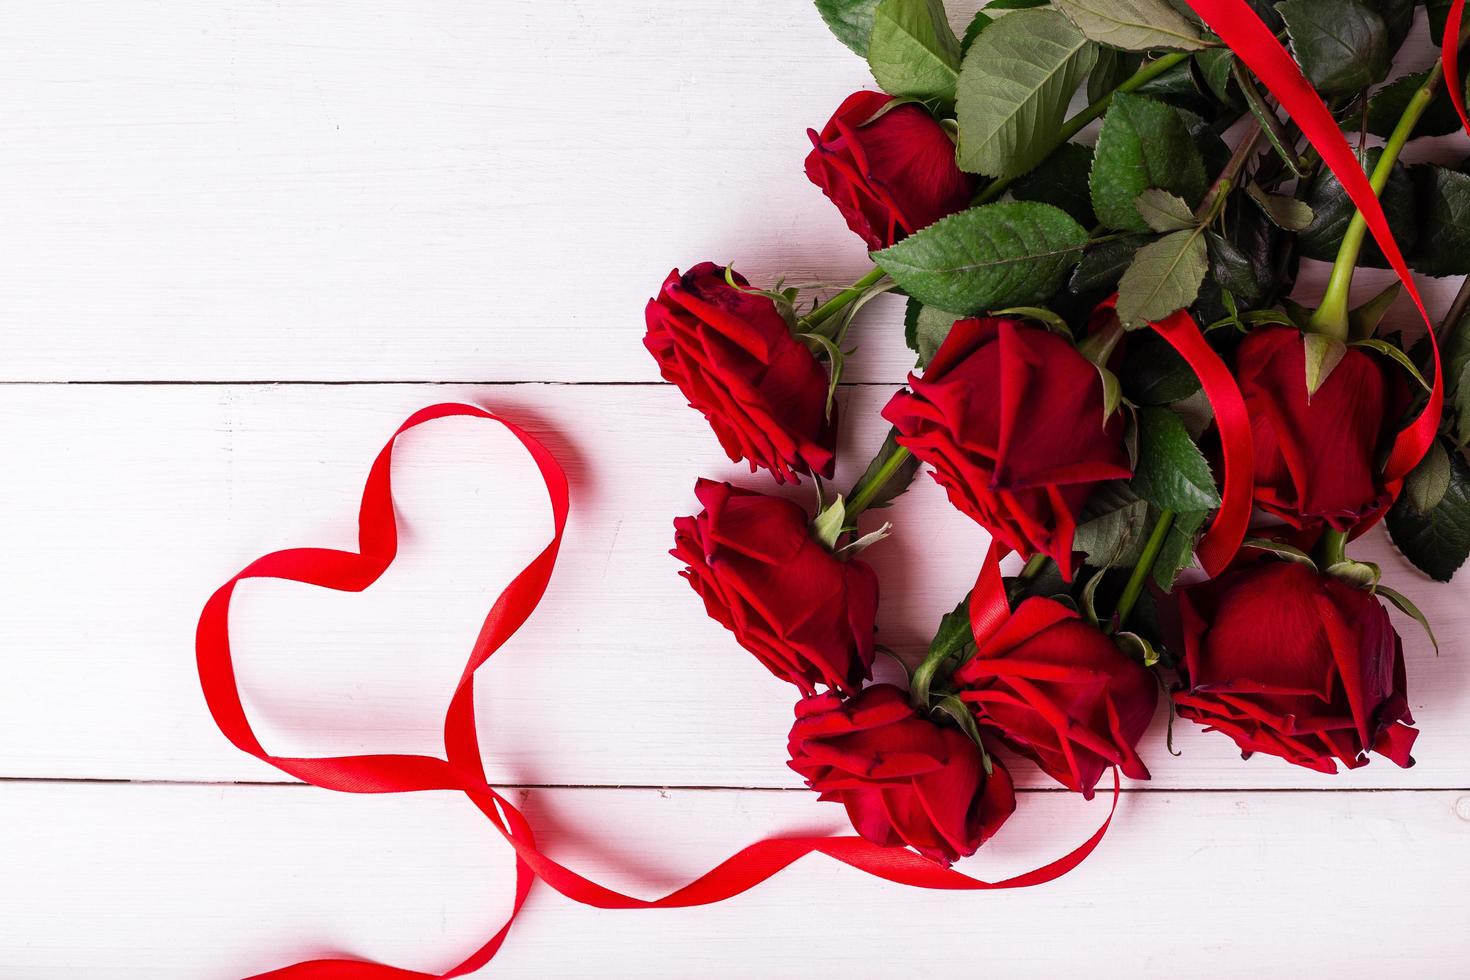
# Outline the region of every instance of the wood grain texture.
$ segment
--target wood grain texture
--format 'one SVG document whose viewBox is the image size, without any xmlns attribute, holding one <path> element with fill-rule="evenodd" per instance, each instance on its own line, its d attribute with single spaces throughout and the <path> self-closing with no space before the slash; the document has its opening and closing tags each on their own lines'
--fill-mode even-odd
<svg viewBox="0 0 1470 980">
<path fill-rule="evenodd" d="M 572 475 L 575 507 L 563 559 L 543 608 L 484 672 L 479 705 L 491 778 L 515 790 L 552 854 L 610 884 L 651 895 L 678 885 L 763 834 L 843 830 L 841 810 L 814 802 L 784 765 L 792 696 L 704 616 L 666 551 L 698 475 L 769 486 L 723 459 L 707 427 L 657 375 L 641 344 L 643 304 L 672 266 L 730 260 L 756 282 L 846 283 L 867 270 L 863 247 L 801 171 L 806 135 L 869 76 L 804 2 L 687 0 L 675 5 L 523 0 L 358 1 L 57 0 L 7 3 L 0 41 L 0 507 L 6 515 L 0 590 L 0 977 L 235 978 L 322 953 L 364 954 L 427 970 L 449 967 L 497 927 L 509 901 L 510 854 L 465 800 L 448 795 L 352 798 L 293 785 L 225 744 L 208 718 L 193 669 L 194 620 L 209 591 L 257 554 L 296 543 L 348 547 L 366 465 L 396 423 L 427 402 L 463 399 L 503 410 L 544 437 Z M 1066 881 L 1026 892 L 964 896 L 903 890 L 811 858 L 748 896 L 712 908 L 663 913 L 599 913 L 540 888 L 488 977 L 928 976 L 981 970 L 994 977 L 1458 976 L 1470 954 L 1463 883 L 1470 870 L 1470 616 L 1465 587 L 1428 584 L 1375 532 L 1357 547 L 1435 620 L 1441 656 L 1402 617 L 1420 765 L 1404 772 L 1382 762 L 1329 779 L 1263 757 L 1242 764 L 1230 741 L 1181 724 L 1169 757 L 1161 714 L 1142 749 L 1156 779 L 1125 794 L 1115 828 L 1092 860 Z M 406 439 L 395 475 L 405 540 L 400 560 L 375 590 L 353 597 L 267 583 L 244 586 L 233 621 L 246 702 L 267 745 L 282 752 L 435 751 L 444 704 L 489 599 L 540 545 L 550 525 L 531 467 L 493 427 L 449 421 Z M 883 640 L 912 655 L 969 584 L 986 538 L 925 479 L 890 513 L 899 533 L 868 553 L 881 575 Z M 863 314 L 843 391 L 845 487 L 884 435 L 876 411 L 913 362 L 898 333 L 899 301 L 883 297 Z M 1045 862 L 1090 833 L 1103 814 L 1019 764 L 1020 812 L 965 870 L 996 878 Z M 1411 147 L 1412 160 L 1460 161 L 1468 144 L 1458 136 Z M 1305 262 L 1297 296 L 1310 302 L 1325 280 L 1323 264 Z M 1399 68 L 1430 63 L 1421 19 Z M 1426 281 L 1432 311 L 1444 309 L 1458 282 Z M 1390 276 L 1365 270 L 1356 285 L 1367 296 Z M 950 14 L 962 23 L 979 2 L 956 0 Z M 1413 329 L 1402 299 L 1388 322 Z"/>
<path fill-rule="evenodd" d="M 415 408 L 439 400 L 469 400 L 504 412 L 542 434 L 571 472 L 574 506 L 565 549 L 547 599 L 521 634 L 481 674 L 482 729 L 493 778 L 514 784 L 796 786 L 783 754 L 793 698 L 706 615 L 669 554 L 672 518 L 696 510 L 691 486 L 702 475 L 766 486 L 723 458 L 703 420 L 668 386 L 9 386 L 0 387 L 3 458 L 27 461 L 27 478 L 0 482 L 0 509 L 28 517 L 12 529 L 0 573 L 0 648 L 17 651 L 0 692 L 0 776 L 220 780 L 280 778 L 275 771 L 235 751 L 215 732 L 198 693 L 191 646 L 195 618 L 208 592 L 256 555 L 288 545 L 354 546 L 357 497 L 369 462 L 386 435 Z M 522 452 L 492 425 L 448 420 L 406 438 L 395 477 L 405 526 L 405 551 L 389 574 L 367 594 L 345 595 L 281 583 L 250 583 L 239 595 L 233 617 L 240 676 L 262 735 L 277 752 L 436 751 L 446 699 L 492 597 L 542 544 L 550 526 L 543 492 Z M 1142 751 L 1159 787 L 1470 787 L 1470 622 L 1463 585 L 1437 586 L 1406 566 L 1377 531 L 1354 553 L 1383 564 L 1387 581 L 1413 597 L 1437 626 L 1444 650 L 1438 658 L 1415 624 L 1398 616 L 1408 655 L 1411 707 L 1423 730 L 1414 769 L 1400 770 L 1382 761 L 1332 779 L 1262 756 L 1244 765 L 1230 740 L 1178 724 L 1176 759 L 1164 748 L 1166 717 L 1161 711 Z M 972 582 L 986 537 L 924 477 L 888 514 L 898 533 L 867 552 L 881 579 L 880 638 L 903 653 L 916 654 Z M 872 424 L 889 388 L 844 390 L 846 482 L 883 435 Z M 1016 770 L 1023 785 L 1047 785 L 1028 764 Z"/>
<path fill-rule="evenodd" d="M 780 877 L 724 905 L 678 911 L 610 912 L 579 907 L 539 885 L 498 960 L 479 975 L 546 978 L 742 976 L 931 977 L 939 966 L 1007 978 L 1047 978 L 1079 970 L 1104 979 L 1183 973 L 1206 980 L 1254 976 L 1451 976 L 1470 953 L 1463 882 L 1470 869 L 1470 796 L 1448 792 L 1334 793 L 1162 793 L 1126 794 L 1113 830 L 1089 862 L 1056 884 L 1014 892 L 967 894 L 924 892 L 875 881 L 820 858 L 806 858 Z M 465 800 L 446 794 L 380 798 L 343 796 L 303 787 L 7 785 L 0 859 L 12 884 L 0 894 L 0 975 L 14 977 L 98 976 L 160 980 L 228 980 L 312 956 L 353 953 L 419 969 L 446 969 L 494 931 L 509 904 L 510 852 Z M 552 856 L 610 885 L 651 897 L 678 886 L 759 835 L 841 830 L 840 808 L 814 804 L 803 792 L 531 790 L 522 802 Z M 1042 864 L 1093 831 L 1106 809 L 1065 793 L 1023 794 L 1016 817 L 962 870 L 993 879 Z"/>
</svg>

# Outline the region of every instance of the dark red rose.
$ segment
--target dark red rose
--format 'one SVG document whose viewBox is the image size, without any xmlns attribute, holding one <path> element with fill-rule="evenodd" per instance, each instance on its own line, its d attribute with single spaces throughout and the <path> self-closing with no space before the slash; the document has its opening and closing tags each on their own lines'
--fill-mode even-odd
<svg viewBox="0 0 1470 980">
<path fill-rule="evenodd" d="M 1104 425 L 1104 393 L 1097 369 L 1065 339 L 1046 330 L 1009 319 L 984 318 L 957 321 L 921 377 L 910 375 L 909 390 L 894 395 L 881 414 L 899 430 L 898 442 L 934 468 L 934 478 L 945 488 L 953 505 L 985 527 L 999 542 L 1027 557 L 1039 552 L 1051 556 L 1069 580 L 1072 566 L 1072 542 L 1078 514 L 1098 482 L 1131 476 L 1122 416 L 1114 412 Z"/>
<path fill-rule="evenodd" d="M 1146 779 L 1150 776 L 1135 748 L 1151 721 L 1158 699 L 1158 685 L 1148 670 L 1124 654 L 1110 639 L 1068 607 L 1047 598 L 1033 597 L 1022 602 L 1004 623 L 953 676 L 963 700 L 975 707 L 977 723 L 1068 788 L 1091 799 L 1099 777 L 1115 764 L 1130 778 Z"/>
<path fill-rule="evenodd" d="M 1015 796 L 1009 773 L 994 759 L 992 775 L 986 776 L 978 746 L 965 734 L 920 716 L 909 704 L 905 693 L 892 685 L 874 685 L 846 702 L 831 692 L 799 701 L 789 743 L 790 765 L 824 801 L 840 801 L 846 808 L 852 825 L 862 837 L 884 846 L 911 846 L 925 856 L 946 865 L 975 852 L 1015 810 Z"/>
<path fill-rule="evenodd" d="M 757 466 L 768 468 L 780 483 L 799 474 L 833 475 L 837 426 L 835 407 L 830 416 L 826 412 L 828 375 L 814 355 L 793 333 L 772 299 L 729 286 L 723 267 L 704 262 L 681 276 L 675 269 L 666 280 L 659 296 L 647 303 L 645 345 L 657 362 L 663 378 L 678 387 L 692 406 L 708 419 L 726 453 L 733 461 L 748 460 L 753 473 Z M 735 274 L 734 281 L 744 288 L 747 281 Z"/>
<path fill-rule="evenodd" d="M 775 676 L 798 686 L 807 695 L 819 684 L 854 692 L 869 675 L 874 657 L 878 582 L 874 571 L 862 560 L 840 560 L 810 536 L 807 514 L 796 503 L 724 484 L 700 479 L 694 493 L 706 509 L 699 516 L 676 518 L 674 556 L 689 566 L 682 574 L 704 601 L 707 614 L 733 632 L 739 644 L 756 656 Z"/>
<path fill-rule="evenodd" d="M 941 125 L 920 105 L 908 103 L 878 114 L 893 100 L 889 95 L 863 90 L 846 98 L 821 133 L 807 131 L 814 147 L 805 162 L 806 175 L 834 202 L 852 230 L 873 250 L 881 249 L 946 216 L 968 207 L 977 188 L 976 178 L 958 169 L 954 143 Z"/>
<path fill-rule="evenodd" d="M 1402 406 L 1402 385 L 1383 362 L 1359 349 L 1351 348 L 1309 400 L 1305 380 L 1305 351 L 1301 332 L 1289 327 L 1273 326 L 1254 329 L 1241 343 L 1236 358 L 1236 374 L 1251 419 L 1255 456 L 1255 494 L 1257 505 L 1297 526 L 1321 521 L 1346 532 L 1391 504 L 1378 461 L 1392 433 L 1392 426 Z"/>
<path fill-rule="evenodd" d="M 1367 764 L 1370 749 L 1405 767 L 1413 764 L 1410 751 L 1417 734 L 1406 701 L 1405 670 L 1400 641 L 1380 600 L 1370 593 L 1296 563 L 1272 561 L 1243 565 L 1215 580 L 1181 590 L 1180 608 L 1185 687 L 1174 695 L 1180 716 L 1233 737 L 1246 757 L 1260 751 L 1324 773 L 1337 772 L 1336 760 L 1353 769 Z"/>
</svg>

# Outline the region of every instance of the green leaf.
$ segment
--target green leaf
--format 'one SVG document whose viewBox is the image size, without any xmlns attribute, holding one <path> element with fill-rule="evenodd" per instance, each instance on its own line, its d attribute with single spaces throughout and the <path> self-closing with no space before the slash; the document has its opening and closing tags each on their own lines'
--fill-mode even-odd
<svg viewBox="0 0 1470 980">
<path fill-rule="evenodd" d="M 1097 143 L 1090 183 L 1094 209 L 1101 222 L 1111 229 L 1144 233 L 1151 229 L 1134 204 L 1143 192 L 1153 187 L 1179 195 L 1191 209 L 1198 204 L 1206 188 L 1206 177 L 1202 158 L 1183 118 L 1173 107 L 1143 96 L 1118 92 L 1104 119 Z"/>
<path fill-rule="evenodd" d="M 1181 571 L 1194 566 L 1194 551 L 1199 531 L 1208 515 L 1208 511 L 1190 511 L 1176 514 L 1173 522 L 1152 568 L 1152 575 L 1156 585 L 1164 592 L 1171 593 Z"/>
<path fill-rule="evenodd" d="M 1470 443 L 1470 363 L 1464 363 L 1455 378 L 1455 390 L 1452 400 L 1453 411 L 1452 418 L 1452 430 L 1456 443 L 1462 447 Z"/>
<path fill-rule="evenodd" d="M 1453 276 L 1470 274 L 1470 175 L 1443 167 L 1424 165 L 1414 167 L 1411 172 L 1417 198 L 1416 209 L 1421 225 L 1416 246 L 1409 253 L 1410 264 L 1418 271 L 1429 276 Z"/>
<path fill-rule="evenodd" d="M 1447 451 L 1450 467 L 1448 484 L 1438 502 L 1427 511 L 1418 511 L 1407 493 L 1401 497 L 1388 512 L 1386 523 L 1394 544 L 1415 566 L 1437 581 L 1447 582 L 1470 555 L 1470 466 L 1459 451 Z"/>
<path fill-rule="evenodd" d="M 983 10 L 975 13 L 965 29 L 961 42 L 961 56 L 967 52 L 984 29 L 991 25 L 995 20 Z"/>
<path fill-rule="evenodd" d="M 918 354 L 918 367 L 926 367 L 948 334 L 954 323 L 963 317 L 926 305 L 911 297 L 906 307 L 905 324 L 906 328 L 905 335 L 907 345 Z"/>
<path fill-rule="evenodd" d="M 966 649 L 973 646 L 974 639 L 968 613 L 969 597 L 967 596 L 950 612 L 944 615 L 923 662 L 915 670 L 911 678 L 910 687 L 913 703 L 920 705 L 928 704 L 932 684 L 940 669 L 951 659 L 962 659 Z"/>
<path fill-rule="evenodd" d="M 1452 0 L 1427 0 L 1424 5 L 1427 9 L 1431 42 L 1437 49 L 1443 44 L 1443 36 Z"/>
<path fill-rule="evenodd" d="M 1404 486 L 1404 496 L 1415 513 L 1424 514 L 1433 510 L 1444 497 L 1449 488 L 1451 477 L 1450 455 L 1441 440 L 1435 440 L 1424 457 L 1406 479 Z"/>
<path fill-rule="evenodd" d="M 1125 52 L 1104 46 L 1099 48 L 1098 60 L 1087 80 L 1086 93 L 1089 104 L 1100 100 L 1108 96 L 1141 66 L 1142 58 L 1139 54 Z"/>
<path fill-rule="evenodd" d="M 1285 19 L 1294 54 L 1308 80 L 1321 93 L 1328 96 L 1353 94 L 1383 80 L 1391 66 L 1387 27 L 1378 12 L 1356 0 L 1284 0 L 1276 6 Z"/>
<path fill-rule="evenodd" d="M 1099 568 L 1134 566 L 1139 561 L 1148 533 L 1148 503 L 1134 494 L 1125 481 L 1113 481 L 1098 488 L 1089 499 L 1075 532 L 1072 548 L 1085 554 L 1088 565 Z"/>
<path fill-rule="evenodd" d="M 831 31 L 842 43 L 861 57 L 867 57 L 869 39 L 873 31 L 874 14 L 880 0 L 815 0 L 815 4 L 820 15 Z"/>
<path fill-rule="evenodd" d="M 1305 381 L 1309 399 L 1320 387 L 1345 357 L 1348 348 L 1343 342 L 1327 335 L 1307 332 L 1303 337 L 1305 352 Z"/>
<path fill-rule="evenodd" d="M 1105 241 L 1088 248 L 1074 271 L 1069 283 L 1069 289 L 1075 294 L 1085 294 L 1097 291 L 1112 291 L 1133 260 L 1137 252 L 1147 241 L 1146 236 L 1131 236 Z"/>
<path fill-rule="evenodd" d="M 959 164 L 965 170 L 995 177 L 1015 177 L 1032 169 L 1050 153 L 1073 94 L 1097 60 L 1097 49 L 1056 10 L 1022 10 L 999 19 L 978 37 L 964 58 L 958 85 Z"/>
<path fill-rule="evenodd" d="M 1213 231 L 1207 231 L 1206 236 L 1210 275 L 1221 288 L 1228 291 L 1240 305 L 1254 306 L 1263 296 L 1263 285 L 1257 277 L 1257 268 L 1248 255 L 1231 240 Z"/>
<path fill-rule="evenodd" d="M 1247 189 L 1248 196 L 1258 205 L 1269 220 L 1278 227 L 1286 231 L 1299 232 L 1308 227 L 1314 218 L 1311 207 L 1305 203 L 1292 197 L 1270 194 L 1252 182 Z"/>
<path fill-rule="evenodd" d="M 1166 233 L 1195 227 L 1198 223 L 1191 208 L 1186 202 L 1176 195 L 1157 188 L 1149 188 L 1141 193 L 1135 201 L 1135 208 L 1150 228 L 1158 233 Z"/>
<path fill-rule="evenodd" d="M 1295 177 L 1304 178 L 1309 174 L 1295 148 L 1295 138 L 1287 132 L 1276 112 L 1267 102 L 1249 71 L 1238 60 L 1232 64 L 1232 75 L 1246 102 L 1248 109 L 1260 124 L 1273 150 Z"/>
<path fill-rule="evenodd" d="M 1138 466 L 1132 481 L 1132 488 L 1139 496 L 1161 509 L 1182 513 L 1209 510 L 1218 505 L 1220 498 L 1209 465 L 1190 437 L 1184 423 L 1177 414 L 1166 408 L 1146 407 L 1139 409 L 1140 456 Z"/>
<path fill-rule="evenodd" d="M 1155 49 L 1199 50 L 1207 46 L 1200 31 L 1164 0 L 1053 0 L 1054 4 L 1090 39 L 1114 48 L 1132 51 L 1147 51 Z"/>
<path fill-rule="evenodd" d="M 1369 99 L 1367 124 L 1370 134 L 1386 138 L 1391 134 L 1415 93 L 1427 79 L 1430 73 L 1426 70 L 1400 78 L 1376 91 Z M 1414 128 L 1414 136 L 1442 136 L 1454 133 L 1460 129 L 1461 123 L 1445 88 L 1442 84 L 1436 91 L 1430 104 Z M 1355 117 L 1352 121 L 1344 120 L 1344 127 L 1358 128 L 1359 122 Z"/>
<path fill-rule="evenodd" d="M 1127 328 L 1132 329 L 1158 321 L 1194 302 L 1208 266 L 1208 252 L 1201 228 L 1172 233 L 1141 248 L 1119 283 L 1117 312 Z"/>
<path fill-rule="evenodd" d="M 867 505 L 865 512 L 888 506 L 896 498 L 908 490 L 921 465 L 916 457 L 909 455 L 893 475 L 888 478 L 878 492 Z M 871 479 L 875 479 L 879 470 L 890 461 L 900 448 L 896 441 L 897 429 L 890 429 L 880 449 L 854 486 L 863 486 Z"/>
<path fill-rule="evenodd" d="M 1141 405 L 1167 405 L 1189 397 L 1201 389 L 1200 382 L 1186 361 L 1165 341 L 1152 332 L 1130 337 L 1127 359 L 1123 361 L 1121 377 L 1124 392 L 1131 402 Z"/>
<path fill-rule="evenodd" d="M 909 294 L 923 303 L 964 314 L 1006 306 L 1042 304 L 1059 289 L 1088 242 L 1088 233 L 1072 218 L 1056 207 L 1034 202 L 1004 202 L 972 208 L 945 218 L 872 255 L 873 260 Z"/>
<path fill-rule="evenodd" d="M 1235 57 L 1234 52 L 1227 48 L 1213 48 L 1198 53 L 1194 59 L 1200 77 L 1215 99 L 1224 105 L 1233 106 L 1241 105 L 1241 95 L 1234 83 L 1234 69 Z"/>
<path fill-rule="evenodd" d="M 867 51 L 867 58 L 874 77 L 882 89 L 893 96 L 953 101 L 960 63 L 960 44 L 949 25 L 941 0 L 881 0 L 875 11 L 872 32 Z"/>
<path fill-rule="evenodd" d="M 1304 200 L 1314 212 L 1313 222 L 1298 236 L 1298 247 L 1304 257 L 1330 262 L 1335 259 L 1343 234 L 1357 209 L 1328 168 L 1322 167 L 1309 185 Z M 1420 234 L 1420 218 L 1416 215 L 1415 184 L 1406 168 L 1396 163 L 1380 199 L 1393 235 L 1406 255 L 1413 253 Z M 1376 268 L 1387 268 L 1386 260 L 1370 235 L 1365 243 L 1359 264 Z M 1367 170 L 1371 171 L 1381 156 L 1382 148 L 1374 147 L 1365 154 Z"/>
<path fill-rule="evenodd" d="M 1415 620 L 1425 631 L 1437 654 L 1439 650 L 1437 639 L 1426 617 L 1411 600 L 1397 591 L 1380 584 L 1376 590 L 1377 594 L 1383 598 L 1387 599 L 1398 609 Z"/>
<path fill-rule="evenodd" d="M 1409 34 L 1412 25 L 1416 0 L 1371 0 L 1370 6 L 1377 11 L 1385 23 L 1390 56 L 1397 52 Z"/>
<path fill-rule="evenodd" d="M 1038 201 L 1060 207 L 1086 228 L 1098 223 L 1092 207 L 1089 180 L 1093 159 L 1092 148 L 1081 144 L 1067 143 L 1059 147 L 1036 168 L 1015 181 L 1011 188 L 1011 196 L 1018 200 Z"/>
</svg>

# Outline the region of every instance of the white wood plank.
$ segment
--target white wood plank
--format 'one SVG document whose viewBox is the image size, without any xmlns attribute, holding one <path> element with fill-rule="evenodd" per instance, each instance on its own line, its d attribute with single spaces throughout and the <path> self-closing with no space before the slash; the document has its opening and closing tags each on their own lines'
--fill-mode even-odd
<svg viewBox="0 0 1470 980">
<path fill-rule="evenodd" d="M 481 675 L 482 730 L 494 780 L 519 784 L 792 786 L 783 753 L 793 697 L 706 617 L 669 556 L 672 517 L 693 511 L 692 484 L 700 474 L 767 486 L 724 460 L 703 421 L 667 386 L 98 386 L 0 385 L 0 457 L 10 461 L 0 492 L 8 529 L 0 572 L 0 649 L 7 651 L 0 693 L 0 776 L 220 780 L 280 778 L 275 771 L 235 752 L 214 730 L 198 692 L 191 645 L 198 610 L 213 587 L 262 552 L 295 545 L 351 546 L 360 483 L 381 440 L 412 410 L 437 400 L 469 399 L 500 409 L 541 432 L 572 473 L 575 506 L 563 558 L 545 603 L 520 636 Z M 234 618 L 240 675 L 263 738 L 279 752 L 435 751 L 443 706 L 490 598 L 540 545 L 549 520 L 534 475 L 514 445 L 491 426 L 451 420 L 407 438 L 396 477 L 407 536 L 400 562 L 376 588 L 358 597 L 265 582 L 244 589 Z M 1467 584 L 1433 585 L 1407 567 L 1376 532 L 1358 554 L 1384 564 L 1387 580 L 1413 597 L 1434 621 L 1444 648 L 1437 658 L 1415 625 L 1399 618 L 1409 661 L 1411 706 L 1423 730 L 1416 768 L 1404 772 L 1382 762 L 1329 779 L 1263 756 L 1243 765 L 1228 739 L 1178 726 L 1179 759 L 1166 754 L 1162 713 L 1143 751 L 1160 787 L 1470 787 Z M 925 477 L 891 514 L 899 533 L 868 552 L 882 577 L 881 637 L 901 651 L 916 653 L 972 580 L 985 538 Z M 845 484 L 882 437 L 875 416 L 888 388 L 846 389 L 842 409 L 850 421 Z M 1046 785 L 1024 765 L 1017 773 L 1024 785 Z"/>
<path fill-rule="evenodd" d="M 862 245 L 802 172 L 807 127 L 820 127 L 846 93 L 872 84 L 863 62 L 833 40 L 807 2 L 691 0 L 653 14 L 634 4 L 526 0 L 232 2 L 60 0 L 12 6 L 0 47 L 7 98 L 0 105 L 0 212 L 14 233 L 0 243 L 0 378 L 8 380 L 655 380 L 654 366 L 639 345 L 643 305 L 671 267 L 732 260 L 758 283 L 851 280 L 868 268 Z M 911 362 L 896 328 L 898 303 L 876 303 L 848 379 L 897 381 Z M 1431 54 L 1421 30 L 1400 60 L 1403 68 L 1427 63 Z M 1426 284 L 1432 305 L 1442 310 L 1455 285 L 1449 279 Z M 1460 138 L 1428 151 L 1458 161 L 1468 145 Z M 1304 295 L 1322 284 L 1321 266 L 1308 268 Z M 981 4 L 951 3 L 957 23 Z"/>
<path fill-rule="evenodd" d="M 737 900 L 702 909 L 618 913 L 579 907 L 539 885 L 498 960 L 479 975 L 529 977 L 605 977 L 930 976 L 980 963 L 992 977 L 1052 977 L 1081 968 L 1103 979 L 1167 973 L 1192 977 L 1458 975 L 1470 951 L 1464 878 L 1470 873 L 1470 797 L 1455 793 L 1166 793 L 1126 794 L 1113 829 L 1090 861 L 1062 881 L 1036 889 L 986 894 L 925 892 L 882 883 L 814 856 Z M 510 892 L 510 853 L 467 802 L 447 795 L 355 799 L 299 787 L 202 787 L 7 783 L 0 786 L 6 825 L 0 856 L 11 886 L 0 892 L 0 973 L 7 977 L 234 978 L 316 955 L 353 953 L 419 969 L 447 969 L 497 926 Z M 801 793 L 734 791 L 532 790 L 525 808 L 550 854 L 600 881 L 650 897 L 677 886 L 760 835 L 839 830 L 841 811 Z M 1062 793 L 1025 794 L 1011 823 L 961 870 L 998 878 L 1043 863 L 1090 834 L 1106 809 Z"/>
</svg>

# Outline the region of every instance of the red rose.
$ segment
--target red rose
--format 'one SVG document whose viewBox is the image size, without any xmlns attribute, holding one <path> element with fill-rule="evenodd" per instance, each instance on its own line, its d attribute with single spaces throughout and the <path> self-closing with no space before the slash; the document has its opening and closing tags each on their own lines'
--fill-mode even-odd
<svg viewBox="0 0 1470 980">
<path fill-rule="evenodd" d="M 814 693 L 817 683 L 854 692 L 870 674 L 874 653 L 878 582 L 874 571 L 863 561 L 838 559 L 809 534 L 807 514 L 795 503 L 724 484 L 700 479 L 694 493 L 706 509 L 699 516 L 676 518 L 674 556 L 689 566 L 682 574 L 704 601 L 707 614 L 733 632 L 740 645 L 755 655 L 774 675 L 798 686 L 806 694 Z"/>
<path fill-rule="evenodd" d="M 987 777 L 977 745 L 957 729 L 940 725 L 919 715 L 909 704 L 905 693 L 892 685 L 874 685 L 846 701 L 830 693 L 799 701 L 789 743 L 790 765 L 824 801 L 841 801 L 859 835 L 883 846 L 908 846 L 945 865 L 975 852 L 1015 810 L 1015 795 L 1009 774 L 997 760 Z"/>
<path fill-rule="evenodd" d="M 1297 563 L 1265 561 L 1238 567 L 1215 580 L 1181 590 L 1180 611 L 1183 636 L 1185 688 L 1174 695 L 1180 716 L 1233 737 L 1246 758 L 1258 751 L 1282 757 L 1293 764 L 1333 774 L 1338 760 L 1351 769 L 1365 765 L 1370 749 L 1406 768 L 1414 763 L 1409 753 L 1416 736 L 1405 695 L 1405 670 L 1400 641 L 1381 602 L 1370 593 Z"/>
<path fill-rule="evenodd" d="M 1122 416 L 1116 413 L 1103 422 L 1103 388 L 1097 369 L 1065 339 L 1046 330 L 1005 319 L 985 318 L 957 321 L 921 377 L 909 376 L 909 390 L 894 395 L 881 414 L 899 430 L 898 442 L 934 468 L 934 478 L 945 487 L 952 504 L 985 527 L 1001 543 L 1027 557 L 1039 551 L 1052 557 L 1069 580 L 1072 568 L 1072 542 L 1078 514 L 1098 482 L 1131 476 Z"/>
<path fill-rule="evenodd" d="M 729 286 L 723 267 L 703 262 L 682 276 L 675 269 L 666 280 L 659 296 L 647 303 L 645 345 L 658 363 L 662 378 L 678 387 L 692 406 L 706 416 L 729 458 L 770 469 L 780 483 L 798 473 L 832 476 L 837 428 L 836 411 L 826 414 L 828 375 L 811 351 L 792 335 L 789 325 L 772 299 Z M 747 281 L 735 274 L 734 281 L 744 288 Z"/>
<path fill-rule="evenodd" d="M 1384 365 L 1366 352 L 1352 347 L 1309 400 L 1305 380 L 1305 352 L 1302 335 L 1294 328 L 1275 326 L 1254 329 L 1241 343 L 1236 358 L 1238 381 L 1251 420 L 1255 455 L 1255 497 L 1258 505 L 1299 527 L 1320 519 L 1339 530 L 1347 531 L 1392 503 L 1377 461 L 1391 434 L 1402 396 L 1399 385 L 1391 385 Z"/>
<path fill-rule="evenodd" d="M 850 227 L 874 250 L 884 248 L 939 219 L 968 207 L 977 188 L 976 178 L 958 169 L 954 143 L 944 129 L 921 105 L 909 103 L 881 112 L 894 99 L 879 92 L 860 91 L 847 98 L 821 132 L 807 131 L 814 147 L 805 162 L 806 175 L 835 203 Z"/>
<path fill-rule="evenodd" d="M 1157 705 L 1158 685 L 1147 669 L 1122 653 L 1111 640 L 1069 608 L 1050 599 L 1035 597 L 1023 601 L 1009 618 L 953 675 L 962 699 L 974 706 L 978 723 L 1068 788 L 1091 800 L 1097 780 L 1113 764 L 1132 779 L 1150 778 L 1135 746 L 1148 727 Z"/>
</svg>

